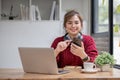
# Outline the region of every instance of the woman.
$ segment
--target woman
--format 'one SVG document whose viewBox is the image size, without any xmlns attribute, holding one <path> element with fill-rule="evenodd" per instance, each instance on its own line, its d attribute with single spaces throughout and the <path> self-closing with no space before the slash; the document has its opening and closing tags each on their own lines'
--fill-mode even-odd
<svg viewBox="0 0 120 80">
<path fill-rule="evenodd" d="M 83 27 L 83 21 L 81 17 L 77 11 L 72 10 L 70 11 L 69 12 L 65 14 L 64 18 L 64 22 L 63 24 L 66 31 L 66 34 L 63 36 L 56 38 L 52 44 L 51 47 L 54 48 L 54 53 L 56 56 L 57 61 L 59 69 L 60 68 L 67 66 L 83 66 L 83 62 L 89 61 L 90 62 L 94 62 L 95 59 L 98 54 L 95 43 L 92 37 L 87 35 L 82 34 L 81 31 Z M 73 39 L 75 38 L 79 38 L 78 39 L 83 41 L 79 42 L 81 43 L 81 46 L 79 46 L 73 43 Z"/>
</svg>

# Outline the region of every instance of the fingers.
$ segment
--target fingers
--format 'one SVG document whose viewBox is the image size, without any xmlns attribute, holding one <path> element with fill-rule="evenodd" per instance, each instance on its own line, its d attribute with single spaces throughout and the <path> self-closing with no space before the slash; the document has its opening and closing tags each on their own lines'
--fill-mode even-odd
<svg viewBox="0 0 120 80">
<path fill-rule="evenodd" d="M 59 45 L 61 49 L 66 47 L 66 44 L 62 43 L 60 44 Z"/>
<path fill-rule="evenodd" d="M 84 46 L 83 41 L 81 44 L 83 45 L 80 47 L 73 43 L 71 43 L 71 50 L 72 52 L 76 51 L 80 51 L 80 52 L 84 50 Z"/>
<path fill-rule="evenodd" d="M 66 40 L 64 41 L 68 46 L 70 44 L 72 40 Z"/>
<path fill-rule="evenodd" d="M 71 40 L 65 40 L 67 41 L 63 41 L 61 45 L 62 45 L 63 48 L 67 48 L 71 42 Z"/>
<path fill-rule="evenodd" d="M 84 45 L 82 41 L 81 43 L 81 47 L 84 47 Z"/>
<path fill-rule="evenodd" d="M 81 46 L 84 50 L 84 44 L 85 43 L 81 42 Z"/>
<path fill-rule="evenodd" d="M 72 52 L 76 50 L 78 46 L 73 43 L 71 43 L 71 50 L 70 48 L 71 52 Z"/>
<path fill-rule="evenodd" d="M 57 48 L 58 50 L 62 51 L 66 49 L 69 45 L 71 41 L 72 40 L 65 40 L 67 41 L 62 41 L 58 43 Z"/>
</svg>

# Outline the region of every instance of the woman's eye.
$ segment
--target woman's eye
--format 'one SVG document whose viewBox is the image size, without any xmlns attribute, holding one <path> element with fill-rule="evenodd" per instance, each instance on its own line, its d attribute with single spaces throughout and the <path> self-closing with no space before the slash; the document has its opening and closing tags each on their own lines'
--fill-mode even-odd
<svg viewBox="0 0 120 80">
<path fill-rule="evenodd" d="M 68 24 L 73 24 L 70 22 L 68 22 Z"/>
<path fill-rule="evenodd" d="M 79 22 L 75 22 L 75 24 L 79 24 Z"/>
<path fill-rule="evenodd" d="M 71 25 L 72 24 L 79 24 L 79 22 L 77 21 L 73 22 L 68 22 L 66 23 Z"/>
</svg>

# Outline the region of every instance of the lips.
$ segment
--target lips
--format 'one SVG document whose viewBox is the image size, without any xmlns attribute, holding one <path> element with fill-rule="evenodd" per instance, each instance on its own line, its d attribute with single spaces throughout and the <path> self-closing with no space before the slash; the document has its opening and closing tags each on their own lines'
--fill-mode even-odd
<svg viewBox="0 0 120 80">
<path fill-rule="evenodd" d="M 69 29 L 73 32 L 77 31 L 77 29 Z"/>
</svg>

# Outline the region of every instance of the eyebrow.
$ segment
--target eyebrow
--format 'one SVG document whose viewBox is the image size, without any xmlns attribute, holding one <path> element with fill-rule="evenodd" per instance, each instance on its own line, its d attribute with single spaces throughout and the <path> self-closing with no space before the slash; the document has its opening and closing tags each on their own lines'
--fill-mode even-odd
<svg viewBox="0 0 120 80">
<path fill-rule="evenodd" d="M 69 21 L 66 22 L 81 22 L 78 20 L 72 21 L 69 20 Z"/>
</svg>

